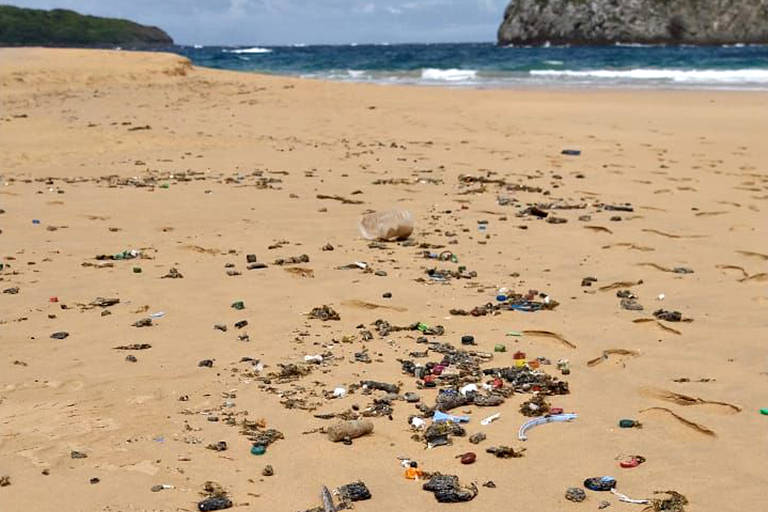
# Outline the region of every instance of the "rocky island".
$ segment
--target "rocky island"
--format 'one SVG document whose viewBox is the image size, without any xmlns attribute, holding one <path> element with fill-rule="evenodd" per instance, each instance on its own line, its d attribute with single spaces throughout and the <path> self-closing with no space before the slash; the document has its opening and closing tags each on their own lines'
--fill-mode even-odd
<svg viewBox="0 0 768 512">
<path fill-rule="evenodd" d="M 145 46 L 172 45 L 174 40 L 158 27 L 145 26 L 126 20 L 83 15 L 70 10 L 56 9 L 48 11 L 0 5 L 0 46 L 94 46 L 98 47 L 118 45 Z"/>
<path fill-rule="evenodd" d="M 512 0 L 507 7 L 498 34 L 498 45 L 540 45 L 544 44 L 601 45 L 620 43 L 717 45 L 728 44 L 768 44 L 768 0 L 516 0 Z"/>
</svg>

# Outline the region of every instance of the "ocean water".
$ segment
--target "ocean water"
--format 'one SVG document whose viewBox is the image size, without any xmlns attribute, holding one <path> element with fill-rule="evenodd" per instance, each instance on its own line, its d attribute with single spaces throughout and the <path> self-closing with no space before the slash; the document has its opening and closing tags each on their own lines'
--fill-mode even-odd
<svg viewBox="0 0 768 512">
<path fill-rule="evenodd" d="M 338 46 L 320 45 L 219 47 L 179 46 L 169 49 L 191 59 L 195 65 L 223 69 L 355 82 L 486 88 L 515 87 L 589 87 L 683 88 L 768 90 L 768 46 L 740 45 L 712 47 L 619 45 L 604 47 L 498 47 L 489 43 L 452 44 L 344 45 Z"/>
</svg>

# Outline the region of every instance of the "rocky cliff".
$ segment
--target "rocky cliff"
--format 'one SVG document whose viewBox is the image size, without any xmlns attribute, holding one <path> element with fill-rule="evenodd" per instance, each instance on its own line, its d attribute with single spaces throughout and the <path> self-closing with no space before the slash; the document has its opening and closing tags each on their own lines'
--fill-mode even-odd
<svg viewBox="0 0 768 512">
<path fill-rule="evenodd" d="M 506 8 L 504 19 L 498 31 L 498 44 L 503 45 L 538 45 L 548 43 L 555 44 L 598 45 L 619 43 L 670 44 L 689 44 L 712 45 L 742 43 L 768 43 L 768 0 L 512 0 Z"/>
<path fill-rule="evenodd" d="M 142 46 L 153 45 L 173 45 L 173 41 L 162 29 L 142 25 L 126 20 L 81 15 L 73 11 L 61 9 L 56 9 L 49 11 L 0 5 L 0 46 L 99 46 L 122 45 Z"/>
</svg>

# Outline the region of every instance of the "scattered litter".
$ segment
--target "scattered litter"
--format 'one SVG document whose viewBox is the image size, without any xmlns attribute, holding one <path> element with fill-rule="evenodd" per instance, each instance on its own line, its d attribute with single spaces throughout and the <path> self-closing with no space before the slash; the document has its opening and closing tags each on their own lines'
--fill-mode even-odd
<svg viewBox="0 0 768 512">
<path fill-rule="evenodd" d="M 212 496 L 201 500 L 198 504 L 198 510 L 201 512 L 205 512 L 221 510 L 232 508 L 233 504 L 231 500 L 225 496 Z"/>
<path fill-rule="evenodd" d="M 638 455 L 633 455 L 623 459 L 619 463 L 620 467 L 625 468 L 634 468 L 645 462 L 646 458 L 642 456 Z"/>
<path fill-rule="evenodd" d="M 683 495 L 675 491 L 669 490 L 667 491 L 655 491 L 654 494 L 665 494 L 668 496 L 664 498 L 653 498 L 647 501 L 651 504 L 651 509 L 655 512 L 684 512 L 684 506 L 689 503 L 688 499 Z"/>
<path fill-rule="evenodd" d="M 496 413 L 492 415 L 485 418 L 481 420 L 480 424 L 484 426 L 490 425 L 490 424 L 501 417 L 500 413 Z"/>
<path fill-rule="evenodd" d="M 353 502 L 371 499 L 372 495 L 363 481 L 358 481 L 338 487 L 339 496 L 345 501 L 349 501 Z"/>
<path fill-rule="evenodd" d="M 526 450 L 525 448 L 520 449 L 516 450 L 514 448 L 505 446 L 500 446 L 496 447 L 490 447 L 486 449 L 486 452 L 494 455 L 498 458 L 518 458 L 523 457 Z"/>
<path fill-rule="evenodd" d="M 609 489 L 612 494 L 618 497 L 619 501 L 632 504 L 639 504 L 646 505 L 650 503 L 650 501 L 646 499 L 632 499 L 627 496 L 623 494 L 618 492 L 615 488 Z"/>
<path fill-rule="evenodd" d="M 362 216 L 359 222 L 359 230 L 363 237 L 369 240 L 403 240 L 408 238 L 413 231 L 414 227 L 412 215 L 408 210 L 400 209 L 393 209 L 391 210 L 372 213 Z"/>
<path fill-rule="evenodd" d="M 571 487 L 566 490 L 565 498 L 570 501 L 580 503 L 578 502 L 583 502 L 586 498 L 586 493 L 582 488 Z"/>
<path fill-rule="evenodd" d="M 372 433 L 374 429 L 373 421 L 367 419 L 361 420 L 351 420 L 338 422 L 326 428 L 328 439 L 333 442 L 343 441 L 347 442 L 352 440 Z"/>
<path fill-rule="evenodd" d="M 475 498 L 478 494 L 478 490 L 475 484 L 472 484 L 468 487 L 461 486 L 458 477 L 454 475 L 443 475 L 439 473 L 435 473 L 431 477 L 423 486 L 424 490 L 432 492 L 439 503 L 449 503 L 468 502 Z"/>
<path fill-rule="evenodd" d="M 617 483 L 615 478 L 608 476 L 603 476 L 601 477 L 595 477 L 587 478 L 584 482 L 584 487 L 590 490 L 597 491 L 609 491 L 614 488 L 615 488 Z"/>
<path fill-rule="evenodd" d="M 476 454 L 472 452 L 467 452 L 456 457 L 459 458 L 461 463 L 466 465 L 473 464 L 476 460 Z"/>
<path fill-rule="evenodd" d="M 439 411 L 435 411 L 433 418 L 433 422 L 446 422 L 461 423 L 465 423 L 470 421 L 470 416 L 458 416 L 449 414 Z"/>
<path fill-rule="evenodd" d="M 336 321 L 340 320 L 340 315 L 334 310 L 330 306 L 325 305 L 313 308 L 309 314 L 309 318 L 318 319 L 324 321 L 334 320 Z"/>
<path fill-rule="evenodd" d="M 520 428 L 518 432 L 518 439 L 526 442 L 527 438 L 526 432 L 533 427 L 553 422 L 569 422 L 577 418 L 578 414 L 568 413 L 563 414 L 553 415 L 534 418 L 524 423 Z"/>
</svg>

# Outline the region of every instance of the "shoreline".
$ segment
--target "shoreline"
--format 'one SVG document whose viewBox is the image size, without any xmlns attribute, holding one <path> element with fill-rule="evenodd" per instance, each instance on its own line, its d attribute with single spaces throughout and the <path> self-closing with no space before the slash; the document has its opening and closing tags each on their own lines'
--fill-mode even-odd
<svg viewBox="0 0 768 512">
<path fill-rule="evenodd" d="M 516 83 L 460 83 L 449 80 L 435 81 L 414 78 L 412 82 L 388 82 L 383 79 L 360 80 L 317 76 L 309 76 L 305 73 L 287 73 L 273 72 L 267 69 L 257 70 L 242 70 L 212 67 L 195 64 L 187 55 L 170 51 L 160 51 L 141 49 L 67 48 L 49 47 L 0 47 L 0 51 L 75 51 L 117 53 L 126 53 L 174 56 L 189 60 L 189 65 L 193 68 L 210 71 L 217 71 L 288 80 L 306 80 L 340 84 L 371 85 L 393 87 L 412 87 L 430 89 L 493 91 L 558 92 L 562 93 L 597 92 L 620 92 L 625 91 L 631 93 L 654 92 L 713 93 L 768 93 L 768 82 L 763 86 L 739 85 L 716 85 L 706 84 L 700 85 L 672 84 L 622 83 L 618 84 L 594 83 L 548 83 L 542 82 L 535 85 L 520 82 Z M 376 73 L 383 70 L 372 70 L 367 72 Z M 178 45 L 176 46 L 192 48 L 192 46 Z M 423 71 L 427 68 L 420 68 L 414 71 Z M 279 48 L 293 48 L 290 46 L 283 46 Z M 699 71 L 712 71 L 707 68 Z M 483 72 L 477 70 L 466 71 Z"/>
</svg>

